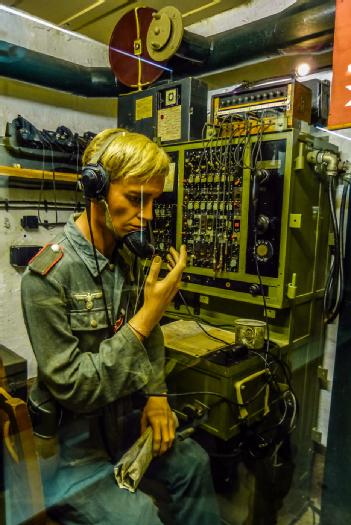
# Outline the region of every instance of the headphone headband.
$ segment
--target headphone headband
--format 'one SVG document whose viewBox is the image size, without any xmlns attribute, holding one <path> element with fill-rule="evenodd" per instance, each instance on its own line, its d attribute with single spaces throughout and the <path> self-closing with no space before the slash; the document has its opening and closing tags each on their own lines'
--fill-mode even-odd
<svg viewBox="0 0 351 525">
<path fill-rule="evenodd" d="M 117 136 L 122 135 L 122 136 L 126 135 L 126 131 L 119 131 L 121 132 L 116 132 L 111 135 L 106 139 L 105 139 L 99 149 L 94 154 L 87 165 L 95 164 L 99 163 L 100 160 L 106 151 L 115 139 Z"/>
</svg>

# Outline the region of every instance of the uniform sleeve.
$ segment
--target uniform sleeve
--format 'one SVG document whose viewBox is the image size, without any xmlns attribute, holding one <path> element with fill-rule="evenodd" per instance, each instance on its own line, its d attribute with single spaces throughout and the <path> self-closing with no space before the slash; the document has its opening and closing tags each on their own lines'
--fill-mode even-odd
<svg viewBox="0 0 351 525">
<path fill-rule="evenodd" d="M 145 340 L 145 344 L 152 366 L 153 371 L 152 376 L 146 385 L 145 390 L 148 394 L 157 393 L 164 393 L 168 390 L 165 381 L 165 376 L 164 372 L 165 368 L 165 359 L 164 340 L 162 330 L 158 324 L 152 331 L 149 337 Z"/>
<path fill-rule="evenodd" d="M 22 278 L 21 293 L 24 318 L 31 343 L 37 360 L 41 378 L 56 400 L 68 409 L 74 412 L 88 413 L 144 387 L 154 375 L 154 369 L 150 361 L 147 350 L 127 325 L 110 338 L 102 341 L 96 352 L 86 352 L 79 347 L 79 340 L 72 332 L 67 314 L 65 293 L 62 285 L 51 277 L 43 277 L 28 270 Z M 160 337 L 155 334 L 150 337 L 151 342 Z"/>
</svg>

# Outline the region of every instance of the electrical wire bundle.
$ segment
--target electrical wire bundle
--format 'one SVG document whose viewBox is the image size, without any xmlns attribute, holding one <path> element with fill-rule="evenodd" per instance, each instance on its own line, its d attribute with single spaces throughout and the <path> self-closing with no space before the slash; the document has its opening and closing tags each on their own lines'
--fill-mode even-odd
<svg viewBox="0 0 351 525">
<path fill-rule="evenodd" d="M 247 135 L 242 136 L 236 133 L 240 129 L 233 125 L 229 125 L 230 137 L 223 143 L 223 131 L 228 122 L 231 124 L 239 119 L 236 115 L 230 115 L 221 122 L 218 133 L 205 139 L 204 135 L 206 126 L 204 126 L 202 136 L 202 149 L 198 159 L 197 164 L 194 168 L 194 173 L 200 173 L 198 191 L 194 197 L 198 198 L 210 190 L 211 195 L 209 199 L 211 208 L 206 208 L 209 212 L 205 220 L 206 225 L 210 217 L 212 227 L 203 232 L 200 221 L 198 236 L 203 241 L 209 230 L 211 234 L 211 248 L 206 247 L 206 258 L 210 261 L 214 273 L 221 271 L 233 271 L 230 263 L 235 264 L 235 247 L 230 241 L 231 224 L 227 216 L 235 215 L 241 204 L 241 200 L 235 200 L 235 187 L 241 192 L 242 171 L 245 166 L 243 160 L 248 142 Z M 234 139 L 239 139 L 238 144 L 234 144 Z M 187 212 L 184 210 L 185 217 Z"/>
<path fill-rule="evenodd" d="M 328 195 L 334 240 L 334 244 L 332 252 L 332 261 L 325 287 L 323 302 L 324 319 L 327 324 L 332 323 L 339 314 L 343 299 L 344 293 L 344 263 L 345 227 L 344 229 L 346 207 L 349 191 L 349 183 L 346 179 L 344 183 L 341 200 L 340 209 L 339 221 L 338 221 L 335 204 L 336 192 L 336 182 L 335 177 L 329 176 L 328 181 Z"/>
<path fill-rule="evenodd" d="M 214 201 L 213 242 L 212 253 L 213 269 L 215 273 L 226 269 L 226 262 L 229 256 L 228 243 L 227 221 L 222 218 L 226 211 L 227 200 L 226 195 L 229 183 L 234 183 L 236 176 L 242 177 L 243 169 L 249 170 L 251 182 L 251 195 L 252 225 L 254 234 L 252 252 L 258 279 L 259 291 L 262 297 L 267 336 L 267 350 L 269 350 L 269 326 L 267 318 L 267 308 L 265 294 L 259 267 L 259 263 L 255 248 L 257 243 L 257 205 L 259 197 L 259 185 L 269 177 L 269 173 L 265 170 L 261 170 L 265 174 L 259 180 L 257 167 L 258 161 L 262 160 L 262 151 L 263 135 L 270 123 L 265 120 L 265 111 L 261 111 L 260 117 L 247 114 L 241 115 L 234 114 L 228 115 L 222 119 L 216 136 L 212 135 L 206 141 L 204 136 L 206 127 L 205 125 L 202 132 L 202 150 L 194 173 L 201 173 L 200 181 L 205 182 L 203 188 L 200 183 L 200 194 L 206 190 L 207 178 L 209 171 L 209 167 L 214 168 L 219 180 Z M 224 131 L 229 129 L 230 134 L 223 145 L 222 136 Z M 258 131 L 254 141 L 252 132 L 253 124 Z M 180 294 L 181 299 L 184 303 L 184 297 Z M 240 126 L 234 125 L 240 121 Z M 255 124 L 251 121 L 255 118 Z M 234 140 L 236 141 L 233 149 Z M 249 151 L 250 155 L 245 152 Z"/>
</svg>

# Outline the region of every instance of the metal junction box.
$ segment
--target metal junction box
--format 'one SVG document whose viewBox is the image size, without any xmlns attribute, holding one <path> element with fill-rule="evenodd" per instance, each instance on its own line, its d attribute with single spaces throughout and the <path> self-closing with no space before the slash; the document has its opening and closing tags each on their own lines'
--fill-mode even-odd
<svg viewBox="0 0 351 525">
<path fill-rule="evenodd" d="M 207 97 L 208 91 L 206 83 L 194 78 L 185 78 L 180 80 L 167 83 L 144 90 L 122 95 L 118 98 L 118 126 L 126 129 L 144 134 L 151 138 L 157 138 L 163 143 L 174 143 L 201 138 L 203 128 L 207 118 Z"/>
<path fill-rule="evenodd" d="M 204 357 L 200 359 L 166 347 L 167 361 L 176 363 L 166 380 L 170 392 L 180 395 L 180 397 L 171 398 L 173 409 L 181 416 L 187 407 L 198 404 L 209 408 L 208 418 L 201 425 L 207 432 L 225 441 L 237 435 L 240 431 L 242 424 L 246 425 L 251 424 L 269 414 L 274 405 L 279 399 L 280 395 L 271 388 L 269 378 L 269 371 L 262 366 L 262 360 L 256 357 L 249 356 L 237 359 L 221 349 L 208 357 Z"/>
</svg>

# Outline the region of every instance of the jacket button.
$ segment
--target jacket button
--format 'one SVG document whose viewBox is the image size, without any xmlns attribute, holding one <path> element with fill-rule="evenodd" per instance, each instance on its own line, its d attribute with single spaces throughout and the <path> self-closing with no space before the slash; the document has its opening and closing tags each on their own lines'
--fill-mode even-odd
<svg viewBox="0 0 351 525">
<path fill-rule="evenodd" d="M 90 323 L 91 327 L 96 328 L 98 323 L 97 322 L 95 319 L 92 319 Z"/>
</svg>

